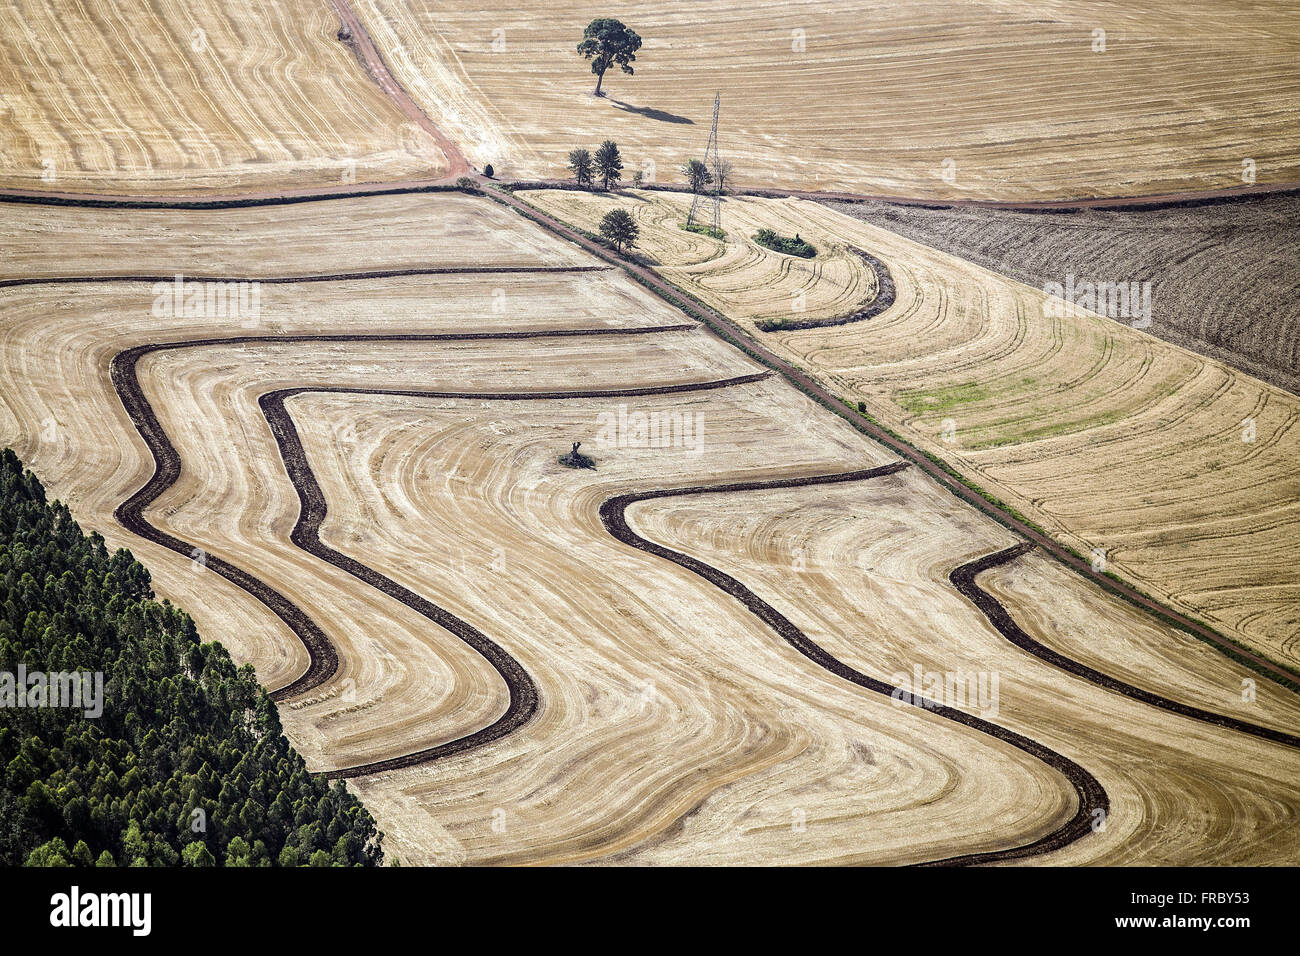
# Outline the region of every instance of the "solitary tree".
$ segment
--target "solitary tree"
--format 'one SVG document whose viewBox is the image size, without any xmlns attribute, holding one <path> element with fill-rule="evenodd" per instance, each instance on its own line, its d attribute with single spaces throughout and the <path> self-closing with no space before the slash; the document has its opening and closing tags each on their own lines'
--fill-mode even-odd
<svg viewBox="0 0 1300 956">
<path fill-rule="evenodd" d="M 717 187 L 719 192 L 725 192 L 726 182 L 731 179 L 733 172 L 733 167 L 730 161 L 723 159 L 717 159 L 716 168 Z"/>
<path fill-rule="evenodd" d="M 623 165 L 619 151 L 615 142 L 611 140 L 605 140 L 595 153 L 594 163 L 597 174 L 601 177 L 604 189 L 609 191 L 611 184 L 617 185 L 621 177 Z"/>
<path fill-rule="evenodd" d="M 706 165 L 700 159 L 692 158 L 683 165 L 682 172 L 692 192 L 699 193 L 713 181 L 713 176 Z"/>
<path fill-rule="evenodd" d="M 611 18 L 597 18 L 590 22 L 584 31 L 584 37 L 576 50 L 585 58 L 591 60 L 591 70 L 598 78 L 594 94 L 602 97 L 601 84 L 605 73 L 609 66 L 616 63 L 626 74 L 633 74 L 634 70 L 630 64 L 635 60 L 635 53 L 641 47 L 642 41 L 638 34 L 626 27 L 621 21 Z"/>
<path fill-rule="evenodd" d="M 600 236 L 613 243 L 620 253 L 634 244 L 639 235 L 639 229 L 630 213 L 623 209 L 617 208 L 606 213 L 600 223 Z"/>
<path fill-rule="evenodd" d="M 586 148 L 575 148 L 569 153 L 568 166 L 573 171 L 577 184 L 581 187 L 589 187 L 592 181 L 593 166 L 591 154 Z"/>
</svg>

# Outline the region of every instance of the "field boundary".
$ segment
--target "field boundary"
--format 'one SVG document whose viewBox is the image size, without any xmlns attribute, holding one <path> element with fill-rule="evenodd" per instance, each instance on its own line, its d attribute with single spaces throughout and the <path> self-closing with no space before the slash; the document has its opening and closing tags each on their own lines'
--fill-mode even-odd
<svg viewBox="0 0 1300 956">
<path fill-rule="evenodd" d="M 286 397 L 307 392 L 348 393 L 445 399 L 516 400 L 556 400 L 580 398 L 614 398 L 707 391 L 760 381 L 772 373 L 765 371 L 702 382 L 628 388 L 510 392 L 377 389 L 359 387 L 301 386 L 275 390 L 259 397 L 259 404 L 275 439 L 287 474 L 300 500 L 300 512 L 290 537 L 293 544 L 351 574 L 431 620 L 465 642 L 487 660 L 504 679 L 512 697 L 507 711 L 494 723 L 467 736 L 403 756 L 324 772 L 328 778 L 349 778 L 415 765 L 484 745 L 522 726 L 534 714 L 540 694 L 531 678 L 514 658 L 467 622 L 364 565 L 320 543 L 317 533 L 326 513 L 325 503 L 283 402 Z M 143 512 L 180 477 L 182 462 L 139 384 L 136 367 L 140 359 L 153 352 L 216 346 L 305 342 L 408 341 L 451 341 L 643 334 L 697 329 L 697 325 L 678 325 L 637 328 L 544 330 L 537 332 L 240 336 L 148 344 L 119 351 L 110 362 L 110 375 L 120 401 L 154 459 L 155 470 L 146 483 L 115 509 L 114 516 L 130 532 L 188 558 L 203 552 L 206 565 L 274 612 L 307 649 L 309 665 L 302 675 L 269 695 L 279 703 L 325 684 L 339 669 L 337 650 L 319 625 L 294 602 L 256 576 L 148 523 Z"/>
<path fill-rule="evenodd" d="M 1042 528 L 979 486 L 939 457 L 917 448 L 897 433 L 818 382 L 807 373 L 759 344 L 739 325 L 661 275 L 649 265 L 630 260 L 614 252 L 579 229 L 547 213 L 505 188 L 487 191 L 488 198 L 513 208 L 517 213 L 608 262 L 620 266 L 631 278 L 704 325 L 725 341 L 781 375 L 801 392 L 850 423 L 855 429 L 917 465 L 951 493 L 1030 541 L 1067 567 L 1162 621 L 1202 640 L 1226 656 L 1295 693 L 1300 693 L 1300 673 L 1268 658 L 1186 614 L 1172 608 L 1109 571 L 1093 571 L 1089 562 L 1073 548 L 1056 541 Z"/>
<path fill-rule="evenodd" d="M 922 866 L 965 866 L 1009 861 L 1043 854 L 1063 847 L 1093 832 L 1094 813 L 1108 814 L 1110 800 L 1102 784 L 1080 764 L 1037 741 L 965 711 L 909 693 L 900 699 L 897 688 L 848 666 L 808 637 L 806 633 L 742 582 L 710 564 L 657 543 L 633 531 L 626 518 L 626 508 L 641 501 L 691 495 L 780 489 L 867 480 L 894 474 L 911 466 L 904 461 L 864 470 L 811 477 L 721 483 L 717 485 L 662 489 L 617 495 L 601 503 L 600 516 L 608 533 L 625 544 L 685 568 L 736 599 L 798 652 L 823 669 L 862 688 L 904 703 L 1000 740 L 1042 761 L 1065 776 L 1076 794 L 1076 811 L 1067 821 L 1047 835 L 1019 847 L 954 856 L 918 864 Z"/>
</svg>

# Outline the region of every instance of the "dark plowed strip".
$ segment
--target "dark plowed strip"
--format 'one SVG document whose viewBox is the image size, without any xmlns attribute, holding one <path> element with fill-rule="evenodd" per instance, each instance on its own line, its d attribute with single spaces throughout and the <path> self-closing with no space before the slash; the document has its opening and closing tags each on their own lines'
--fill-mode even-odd
<svg viewBox="0 0 1300 956">
<path fill-rule="evenodd" d="M 184 348 L 275 343 L 389 341 L 449 341 L 562 337 L 578 335 L 639 334 L 695 328 L 689 324 L 604 330 L 570 329 L 529 332 L 399 334 L 381 336 L 366 334 L 255 336 L 234 336 L 150 344 L 127 349 L 114 356 L 110 368 L 112 382 L 132 422 L 145 441 L 155 461 L 155 470 L 148 482 L 114 511 L 118 521 L 133 533 L 189 558 L 200 554 L 198 547 L 153 527 L 143 517 L 144 511 L 180 477 L 181 461 L 139 385 L 135 365 L 148 353 Z M 213 570 L 263 603 L 301 640 L 309 655 L 308 669 L 294 681 L 270 694 L 278 702 L 306 693 L 329 680 L 338 669 L 337 653 L 319 626 L 294 603 L 262 580 L 218 557 L 204 554 L 206 568 Z"/>
<path fill-rule="evenodd" d="M 795 649 L 822 668 L 858 686 L 892 698 L 898 688 L 853 669 L 825 651 L 792 622 L 737 579 L 697 559 L 652 542 L 630 529 L 624 513 L 632 503 L 651 499 L 706 493 L 730 493 L 858 481 L 896 473 L 909 465 L 905 461 L 872 469 L 806 478 L 794 478 L 656 490 L 610 497 L 601 505 L 600 514 L 606 530 L 621 542 L 690 570 L 739 601 Z M 1040 743 L 961 710 L 914 696 L 910 704 L 1001 740 L 1033 756 L 1062 773 L 1074 788 L 1078 802 L 1075 814 L 1058 829 L 1031 843 L 1010 849 L 962 855 L 921 864 L 925 866 L 971 865 L 1021 859 L 1059 849 L 1092 832 L 1093 811 L 1109 812 L 1109 799 L 1101 783 L 1080 765 Z"/>
<path fill-rule="evenodd" d="M 1129 684 L 1078 662 L 1035 640 L 1020 627 L 1001 603 L 977 584 L 976 579 L 980 573 L 1011 561 L 1033 549 L 1033 543 L 1025 542 L 964 564 L 950 572 L 950 580 L 957 590 L 979 608 L 998 631 L 1012 643 L 1044 661 L 1099 686 L 1161 709 L 1210 724 L 1293 747 L 1300 747 L 1300 737 L 1181 703 Z"/>
<path fill-rule="evenodd" d="M 188 282 L 254 282 L 266 284 L 286 284 L 362 280 L 428 275 L 574 273 L 611 271 L 616 267 L 604 265 L 574 265 L 562 266 L 522 265 L 518 266 L 455 266 L 363 271 L 343 273 L 264 277 L 250 276 L 239 277 L 184 274 L 183 279 Z M 82 284 L 112 282 L 173 283 L 177 275 L 112 274 L 13 278 L 0 280 L 0 288 L 46 284 Z"/>
<path fill-rule="evenodd" d="M 410 766 L 466 751 L 498 739 L 527 722 L 536 710 L 538 693 L 534 682 L 514 658 L 471 625 L 366 566 L 320 543 L 317 533 L 326 511 L 323 495 L 307 463 L 296 430 L 283 406 L 285 398 L 308 391 L 424 398 L 494 400 L 543 400 L 626 397 L 705 391 L 754 382 L 771 376 L 764 371 L 722 380 L 640 388 L 523 392 L 454 392 L 309 386 L 271 392 L 259 399 L 302 507 L 290 539 L 294 544 L 353 575 L 404 604 L 465 641 L 493 665 L 508 686 L 511 701 L 506 711 L 491 725 L 457 740 L 396 758 L 328 772 L 329 777 L 352 777 Z M 539 338 L 562 336 L 639 334 L 695 329 L 693 323 L 642 328 L 545 330 L 540 332 L 238 336 L 141 345 L 116 354 L 109 369 L 118 396 L 155 460 L 155 471 L 147 483 L 115 510 L 115 516 L 129 531 L 187 557 L 199 553 L 197 546 L 152 527 L 142 514 L 180 476 L 181 460 L 140 387 L 136 367 L 140 359 L 151 352 L 195 347 L 295 342 L 329 342 L 446 341 Z M 270 695 L 279 702 L 325 684 L 338 670 L 337 652 L 320 627 L 303 610 L 270 585 L 216 556 L 205 555 L 205 565 L 265 604 L 301 640 L 309 655 L 309 667 L 299 678 Z"/>
<path fill-rule="evenodd" d="M 535 714 L 540 692 L 522 665 L 505 650 L 472 625 L 366 565 L 322 543 L 318 533 L 327 513 L 327 502 L 309 464 L 293 420 L 283 405 L 286 399 L 304 393 L 334 393 L 434 399 L 517 400 L 549 400 L 628 397 L 714 390 L 762 380 L 771 373 L 762 372 L 709 382 L 635 388 L 573 391 L 503 392 L 457 392 L 349 387 L 307 386 L 278 390 L 259 397 L 259 404 L 275 438 L 287 472 L 300 500 L 300 514 L 290 537 L 293 544 L 316 557 L 335 566 L 403 604 L 464 641 L 494 667 L 508 687 L 511 702 L 504 713 L 491 724 L 475 732 L 440 745 L 397 757 L 327 772 L 328 778 L 348 778 L 403 768 L 455 755 L 490 743 L 523 726 Z"/>
<path fill-rule="evenodd" d="M 837 326 L 870 319 L 881 314 L 894 304 L 896 297 L 896 289 L 889 269 L 882 261 L 861 249 L 850 247 L 851 251 L 859 257 L 875 272 L 877 279 L 877 295 L 864 308 L 845 316 L 820 319 L 797 320 L 793 319 L 763 320 L 755 324 L 760 331 L 792 331 Z"/>
<path fill-rule="evenodd" d="M 259 400 L 301 504 L 300 514 L 291 534 L 291 541 L 301 549 L 343 570 L 408 607 L 465 642 L 490 663 L 506 683 L 510 700 L 506 711 L 491 724 L 472 733 L 440 745 L 397 757 L 328 772 L 328 778 L 347 778 L 397 769 L 454 755 L 495 741 L 524 725 L 536 713 L 539 697 L 537 686 L 522 665 L 503 648 L 467 622 L 367 566 L 321 543 L 318 532 L 328 511 L 324 495 L 315 478 L 293 422 L 284 407 L 284 399 L 292 390 L 264 394 Z"/>
</svg>

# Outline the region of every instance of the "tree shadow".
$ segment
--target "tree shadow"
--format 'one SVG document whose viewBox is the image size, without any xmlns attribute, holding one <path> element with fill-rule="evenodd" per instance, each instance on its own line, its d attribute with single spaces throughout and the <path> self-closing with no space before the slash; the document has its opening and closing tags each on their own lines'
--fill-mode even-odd
<svg viewBox="0 0 1300 956">
<path fill-rule="evenodd" d="M 694 121 L 687 117 L 650 107 L 637 107 L 608 97 L 608 101 L 620 110 L 644 116 L 650 119 L 669 123 L 694 125 Z"/>
</svg>

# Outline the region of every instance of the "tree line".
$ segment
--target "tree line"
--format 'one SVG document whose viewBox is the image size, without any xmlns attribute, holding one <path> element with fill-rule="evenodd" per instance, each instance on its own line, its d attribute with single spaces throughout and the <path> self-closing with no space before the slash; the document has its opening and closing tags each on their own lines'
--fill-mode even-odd
<svg viewBox="0 0 1300 956">
<path fill-rule="evenodd" d="M 69 707 L 0 706 L 0 864 L 131 866 L 372 866 L 382 863 L 381 835 L 368 811 L 343 785 L 310 773 L 283 733 L 276 706 L 257 682 L 251 664 L 237 668 L 221 643 L 203 643 L 190 616 L 168 602 L 155 600 L 148 571 L 124 548 L 110 553 L 99 533 L 84 535 L 64 503 L 47 501 L 43 486 L 9 448 L 0 453 L 0 673 L 102 672 L 102 715 L 94 717 Z"/>
</svg>

